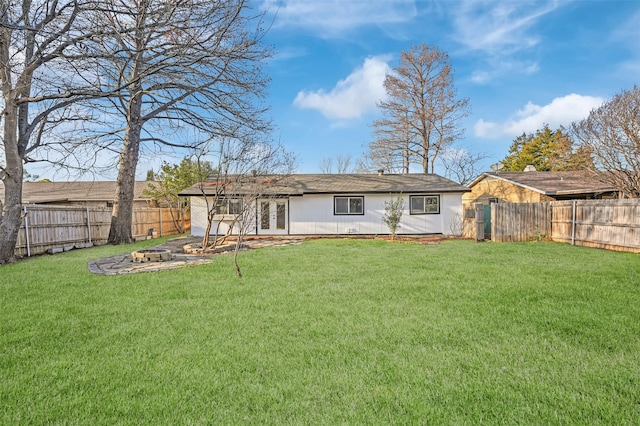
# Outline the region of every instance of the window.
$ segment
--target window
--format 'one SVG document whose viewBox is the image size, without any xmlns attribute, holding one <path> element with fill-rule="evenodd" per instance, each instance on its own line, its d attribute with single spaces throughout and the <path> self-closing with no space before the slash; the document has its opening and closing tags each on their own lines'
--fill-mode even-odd
<svg viewBox="0 0 640 426">
<path fill-rule="evenodd" d="M 364 215 L 364 197 L 362 196 L 349 197 L 343 196 L 335 196 L 334 199 L 334 215 Z"/>
<path fill-rule="evenodd" d="M 242 213 L 242 199 L 224 199 L 220 200 L 215 209 L 217 215 L 228 215 L 226 214 L 235 215 Z"/>
<path fill-rule="evenodd" d="M 410 196 L 410 215 L 425 214 L 440 214 L 439 202 L 440 198 L 439 195 L 421 195 L 417 196 Z"/>
</svg>

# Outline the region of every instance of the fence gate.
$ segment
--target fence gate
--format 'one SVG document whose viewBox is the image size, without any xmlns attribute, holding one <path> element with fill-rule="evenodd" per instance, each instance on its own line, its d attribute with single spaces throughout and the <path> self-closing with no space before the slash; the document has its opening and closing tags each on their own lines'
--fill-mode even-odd
<svg viewBox="0 0 640 426">
<path fill-rule="evenodd" d="M 484 205 L 484 227 L 485 239 L 491 239 L 491 202 L 490 204 Z"/>
</svg>

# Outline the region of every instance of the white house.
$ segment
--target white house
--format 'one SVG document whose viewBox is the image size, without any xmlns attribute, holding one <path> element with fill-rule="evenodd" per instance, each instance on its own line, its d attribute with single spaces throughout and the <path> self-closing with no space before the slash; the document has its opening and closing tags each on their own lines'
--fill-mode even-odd
<svg viewBox="0 0 640 426">
<path fill-rule="evenodd" d="M 385 212 L 385 202 L 400 195 L 404 198 L 405 206 L 402 218 L 397 230 L 397 234 L 435 234 L 452 235 L 462 232 L 462 194 L 471 190 L 466 187 L 434 174 L 295 174 L 286 176 L 246 176 L 241 179 L 209 180 L 185 189 L 180 195 L 191 197 L 191 234 L 197 236 L 203 236 L 207 225 L 207 212 L 209 208 L 215 208 L 211 233 L 225 233 L 237 214 L 244 211 L 247 233 L 253 235 L 295 235 L 388 234 L 389 230 L 383 219 Z"/>
</svg>

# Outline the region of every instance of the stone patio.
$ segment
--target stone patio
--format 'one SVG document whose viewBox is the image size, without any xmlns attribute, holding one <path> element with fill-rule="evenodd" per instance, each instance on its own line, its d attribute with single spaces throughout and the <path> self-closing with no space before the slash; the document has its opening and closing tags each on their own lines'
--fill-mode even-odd
<svg viewBox="0 0 640 426">
<path fill-rule="evenodd" d="M 201 242 L 201 238 L 193 237 L 178 237 L 152 248 L 156 250 L 171 250 L 172 254 L 171 260 L 152 262 L 134 262 L 130 253 L 104 258 L 89 262 L 88 267 L 89 271 L 96 274 L 111 275 L 118 275 L 145 272 L 155 272 L 212 263 L 216 256 L 232 253 L 235 247 L 235 241 L 221 247 L 214 253 L 199 253 L 195 252 L 185 253 L 184 246 L 194 246 Z M 300 238 L 251 238 L 244 241 L 242 250 L 252 249 L 271 246 L 294 245 L 300 244 L 304 239 Z"/>
</svg>

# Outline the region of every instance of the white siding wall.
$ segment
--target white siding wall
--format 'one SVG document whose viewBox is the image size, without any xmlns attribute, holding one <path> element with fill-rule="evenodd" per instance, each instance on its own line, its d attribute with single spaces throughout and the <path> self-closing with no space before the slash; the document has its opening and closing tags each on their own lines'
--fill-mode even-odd
<svg viewBox="0 0 640 426">
<path fill-rule="evenodd" d="M 389 234 L 388 226 L 381 220 L 384 214 L 384 202 L 391 200 L 391 195 L 385 194 L 363 194 L 365 215 L 334 215 L 334 194 L 327 195 L 308 195 L 289 198 L 289 233 L 293 235 L 354 234 Z M 446 235 L 452 234 L 456 221 L 462 221 L 462 204 L 461 193 L 440 194 L 440 214 L 411 215 L 409 211 L 409 194 L 404 194 L 405 208 L 400 225 L 396 231 L 400 234 L 419 234 L 440 233 Z M 191 197 L 191 231 L 193 235 L 202 236 L 206 225 L 206 204 L 202 197 Z M 223 222 L 219 233 L 224 233 L 227 229 Z M 255 226 L 251 226 L 250 234 L 255 233 Z M 430 195 L 434 193 L 424 193 Z"/>
<path fill-rule="evenodd" d="M 190 197 L 191 233 L 192 235 L 201 237 L 205 235 L 204 234 L 207 218 L 207 212 L 206 203 L 203 197 L 195 197 Z"/>
<path fill-rule="evenodd" d="M 383 194 L 364 194 L 364 215 L 334 215 L 334 194 L 328 195 L 308 195 L 290 198 L 290 234 L 297 234 L 389 234 L 388 226 L 382 220 L 384 213 L 384 202 L 391 200 L 391 195 Z M 409 194 L 404 194 L 405 208 L 400 225 L 396 231 L 400 234 L 417 234 L 434 233 L 451 234 L 451 221 L 462 217 L 461 194 L 440 194 L 440 214 L 416 215 L 409 215 Z"/>
<path fill-rule="evenodd" d="M 191 234 L 195 236 L 203 236 L 207 225 L 207 206 L 204 197 L 191 197 Z M 248 227 L 248 234 L 255 234 L 255 215 L 249 215 L 249 219 L 250 223 Z M 228 224 L 223 221 L 219 224 L 218 233 L 220 235 L 227 233 L 228 228 Z M 216 228 L 218 224 L 217 220 L 212 224 L 211 233 L 215 233 Z M 238 233 L 238 226 L 236 225 L 233 231 L 234 235 Z M 210 197 L 209 200 L 212 206 L 212 200 Z"/>
</svg>

